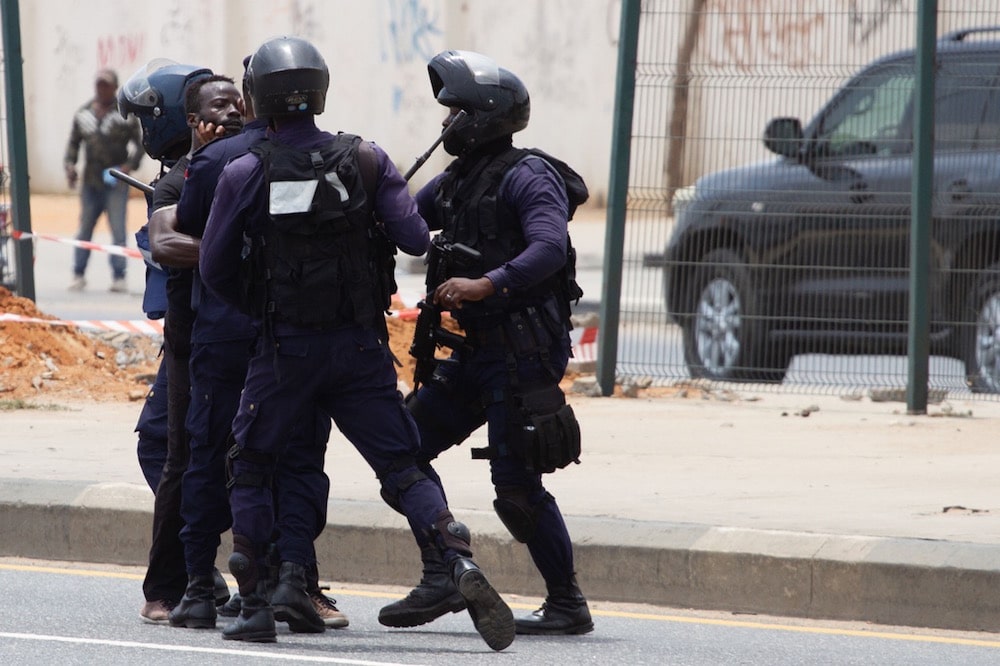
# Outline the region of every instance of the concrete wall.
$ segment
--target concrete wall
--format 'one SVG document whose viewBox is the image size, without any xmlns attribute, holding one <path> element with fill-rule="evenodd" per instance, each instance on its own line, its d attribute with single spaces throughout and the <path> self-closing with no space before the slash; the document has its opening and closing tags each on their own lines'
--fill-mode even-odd
<svg viewBox="0 0 1000 666">
<path fill-rule="evenodd" d="M 619 4 L 616 0 L 295 0 L 219 0 L 207 3 L 182 0 L 123 2 L 119 0 L 22 0 L 20 4 L 31 188 L 37 192 L 66 191 L 61 162 L 74 111 L 93 94 L 93 73 L 102 66 L 116 69 L 122 82 L 149 60 L 158 56 L 207 67 L 240 78 L 242 58 L 268 37 L 292 33 L 315 42 L 330 65 L 332 82 L 326 111 L 317 122 L 323 129 L 356 132 L 381 144 L 405 171 L 437 136 L 445 111 L 432 99 L 425 64 L 434 54 L 451 47 L 485 52 L 523 78 L 532 96 L 532 124 L 516 138 L 519 145 L 540 147 L 565 159 L 583 174 L 600 204 L 607 188 L 617 43 Z M 412 181 L 418 185 L 448 162 L 441 148 Z M 155 164 L 147 159 L 141 173 L 150 178 L 155 172 Z"/>
<path fill-rule="evenodd" d="M 177 0 L 122 2 L 118 0 L 21 0 L 21 13 L 31 188 L 38 192 L 66 191 L 60 163 L 74 110 L 92 95 L 92 75 L 99 67 L 115 67 L 123 81 L 151 58 L 162 57 L 207 66 L 239 78 L 242 58 L 267 38 L 281 34 L 297 34 L 316 42 L 331 66 L 332 88 L 327 110 L 317 121 L 324 129 L 355 132 L 380 143 L 405 171 L 436 137 L 444 111 L 431 99 L 425 64 L 438 51 L 457 47 L 485 52 L 522 77 L 532 96 L 532 124 L 516 138 L 519 145 L 540 147 L 565 159 L 586 177 L 595 204 L 605 203 L 609 172 L 620 1 L 614 0 L 218 0 L 212 3 Z M 707 0 L 694 64 L 685 154 L 685 179 L 689 183 L 703 173 L 770 157 L 759 141 L 766 121 L 777 115 L 796 115 L 807 121 L 848 76 L 875 57 L 913 45 L 915 34 L 915 6 L 908 0 Z M 659 141 L 636 141 L 632 157 L 632 186 L 661 190 L 677 51 L 692 0 L 652 0 L 644 5 L 638 57 L 645 67 L 639 74 L 634 135 Z M 939 33 L 970 26 L 1000 23 L 996 0 L 939 0 Z M 441 149 L 412 181 L 418 186 L 449 160 Z M 156 166 L 147 159 L 142 174 L 151 178 Z"/>
</svg>

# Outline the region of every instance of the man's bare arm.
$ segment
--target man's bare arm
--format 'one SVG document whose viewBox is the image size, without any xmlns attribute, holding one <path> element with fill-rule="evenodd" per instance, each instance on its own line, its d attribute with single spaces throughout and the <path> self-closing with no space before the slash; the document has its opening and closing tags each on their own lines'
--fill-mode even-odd
<svg viewBox="0 0 1000 666">
<path fill-rule="evenodd" d="M 201 239 L 177 231 L 178 222 L 176 212 L 176 204 L 156 209 L 149 218 L 148 227 L 150 247 L 153 260 L 165 266 L 183 269 L 197 267 Z"/>
</svg>

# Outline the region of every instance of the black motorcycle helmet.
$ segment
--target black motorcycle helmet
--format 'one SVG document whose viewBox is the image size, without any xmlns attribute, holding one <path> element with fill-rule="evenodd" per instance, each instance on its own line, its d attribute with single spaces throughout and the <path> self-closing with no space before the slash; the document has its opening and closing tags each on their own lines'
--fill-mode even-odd
<svg viewBox="0 0 1000 666">
<path fill-rule="evenodd" d="M 142 143 L 147 155 L 157 160 L 178 158 L 190 148 L 191 130 L 187 123 L 184 97 L 187 86 L 195 80 L 214 75 L 210 69 L 180 64 L 168 59 L 158 58 L 151 61 L 141 68 L 118 90 L 118 110 L 126 119 L 130 113 L 138 116 L 142 129 Z"/>
<path fill-rule="evenodd" d="M 320 114 L 324 111 L 326 94 L 329 84 L 329 71 L 323 57 L 314 45 L 302 38 L 283 36 L 268 40 L 258 48 L 251 57 L 246 70 L 246 76 L 256 115 L 262 117 L 277 115 Z"/>
<path fill-rule="evenodd" d="M 519 78 L 487 56 L 470 51 L 450 50 L 438 54 L 427 64 L 433 93 L 442 106 L 462 108 L 468 115 L 459 120 L 453 131 L 445 138 L 444 147 L 449 154 L 459 156 L 479 145 L 524 129 L 528 124 L 530 113 L 530 101 L 527 89 Z"/>
</svg>

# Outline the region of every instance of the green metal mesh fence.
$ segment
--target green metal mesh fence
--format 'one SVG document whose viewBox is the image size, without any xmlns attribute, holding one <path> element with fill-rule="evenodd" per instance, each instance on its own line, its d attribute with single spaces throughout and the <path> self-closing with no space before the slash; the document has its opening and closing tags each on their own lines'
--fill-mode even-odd
<svg viewBox="0 0 1000 666">
<path fill-rule="evenodd" d="M 622 278 L 617 373 L 668 382 L 681 380 L 761 382 L 803 392 L 906 387 L 914 127 L 916 2 L 896 0 L 656 0 L 641 2 Z M 930 385 L 932 397 L 952 393 L 1000 394 L 1000 3 L 957 1 L 939 2 L 934 107 L 933 182 L 928 293 L 922 303 L 930 318 Z"/>
</svg>

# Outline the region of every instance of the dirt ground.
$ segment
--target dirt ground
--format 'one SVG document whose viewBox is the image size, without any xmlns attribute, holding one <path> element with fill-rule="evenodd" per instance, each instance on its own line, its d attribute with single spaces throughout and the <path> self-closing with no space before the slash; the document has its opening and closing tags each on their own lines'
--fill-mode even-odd
<svg viewBox="0 0 1000 666">
<path fill-rule="evenodd" d="M 0 322 L 0 400 L 52 400 L 58 397 L 99 401 L 142 399 L 158 368 L 161 341 L 158 337 L 135 334 L 116 334 L 94 333 L 65 326 L 18 322 Z M 413 332 L 413 322 L 397 317 L 387 317 L 391 345 L 395 355 L 404 365 L 398 372 L 404 381 L 412 377 L 413 361 L 408 352 Z M 0 312 L 38 319 L 56 319 L 38 309 L 32 301 L 12 295 L 9 291 L 0 287 Z"/>
</svg>

